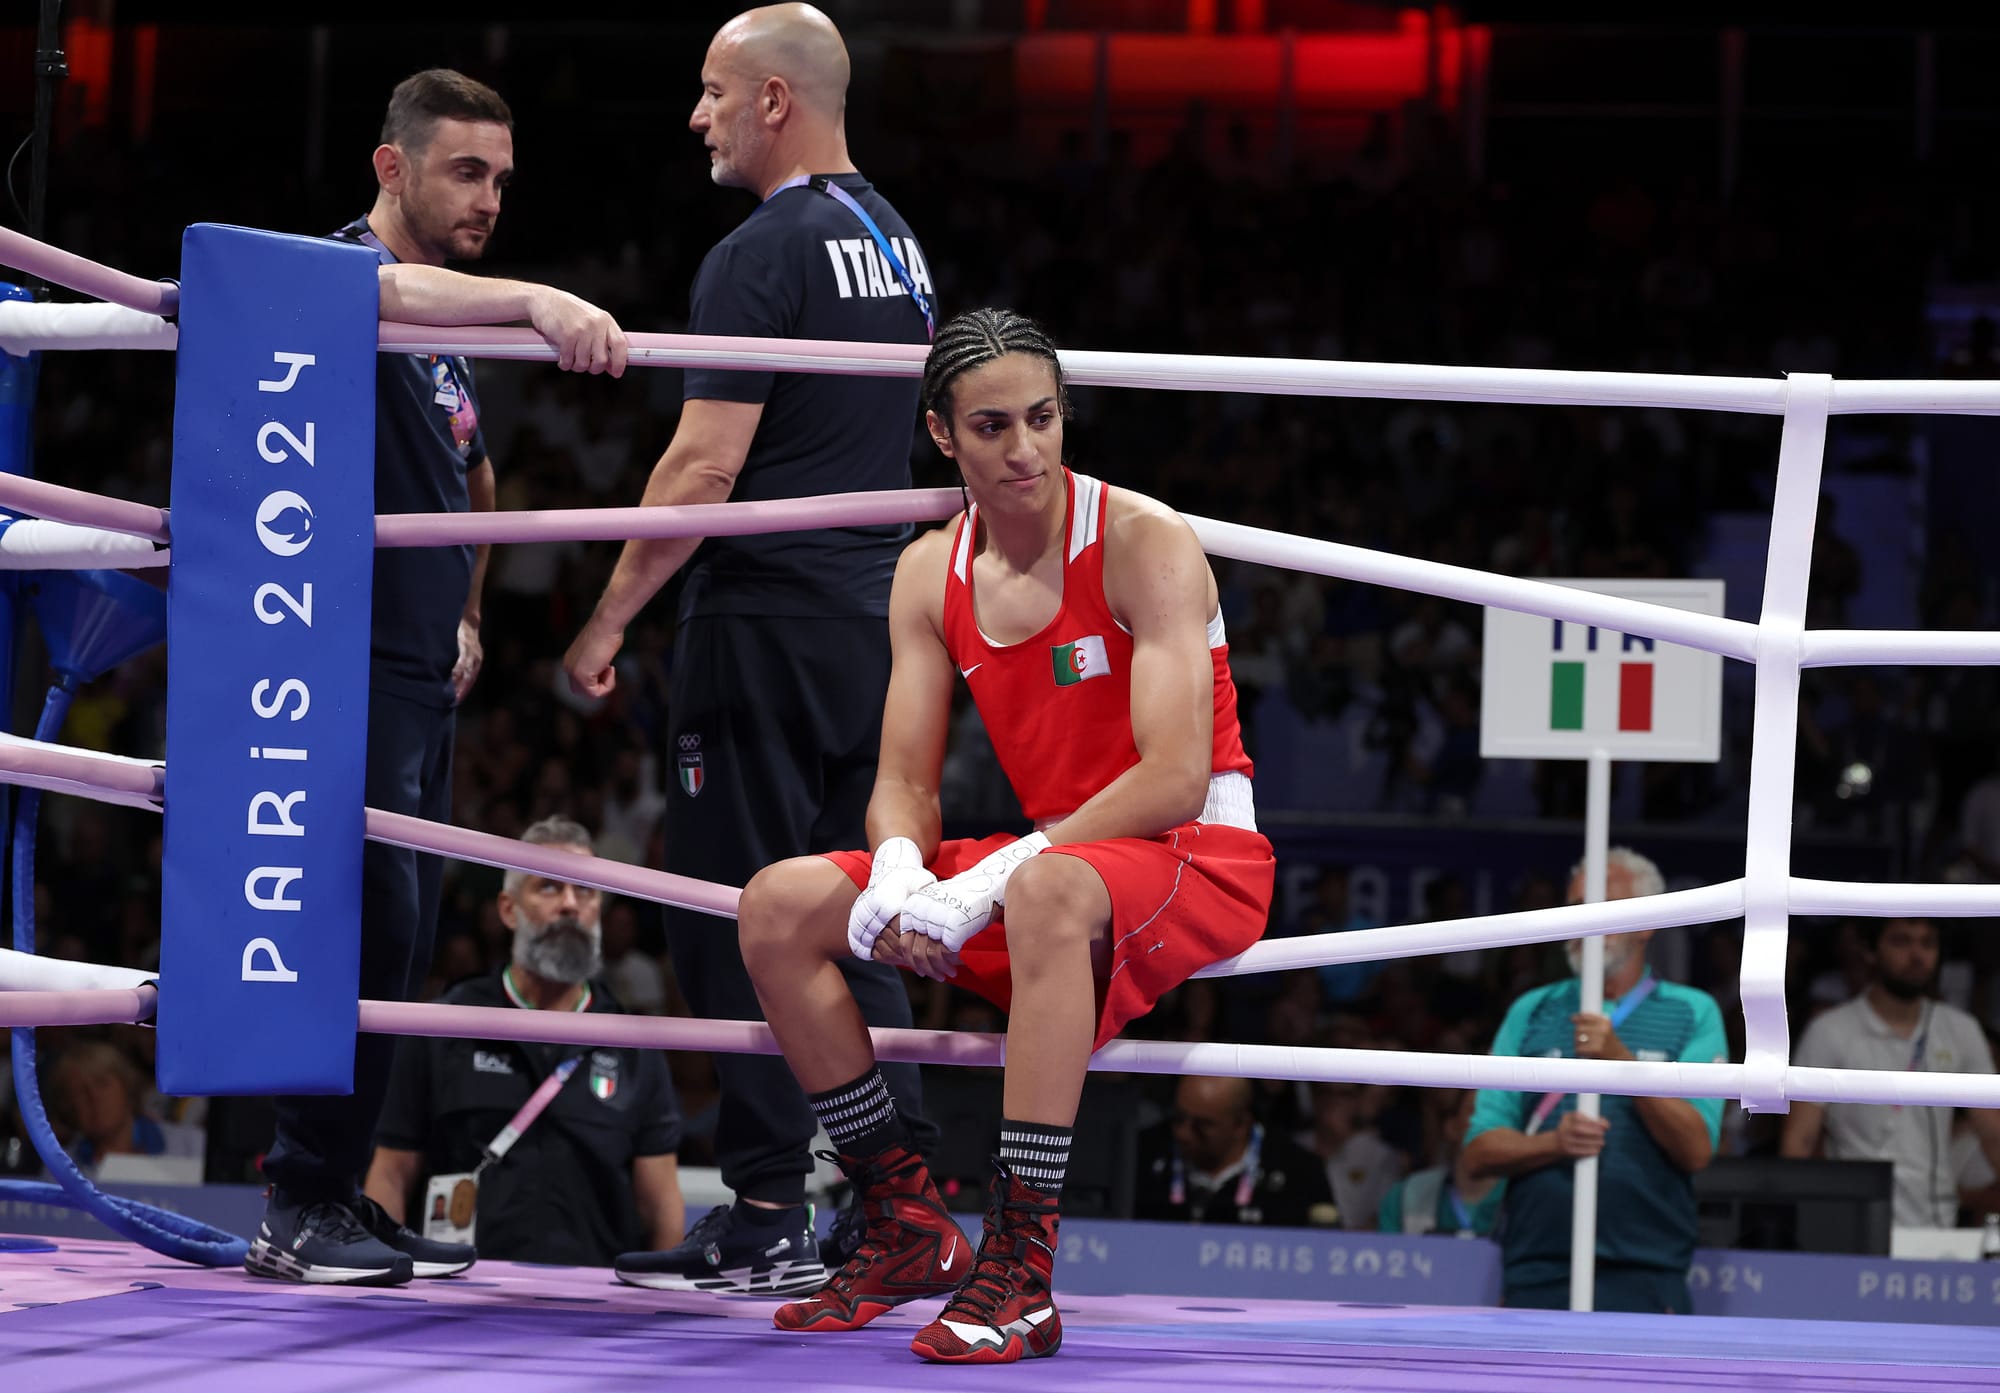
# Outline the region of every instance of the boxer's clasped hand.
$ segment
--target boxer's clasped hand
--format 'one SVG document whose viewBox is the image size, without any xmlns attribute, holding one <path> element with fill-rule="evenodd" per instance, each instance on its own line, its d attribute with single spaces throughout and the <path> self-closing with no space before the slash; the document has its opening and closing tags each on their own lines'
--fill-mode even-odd
<svg viewBox="0 0 2000 1393">
<path fill-rule="evenodd" d="M 906 969 L 919 976 L 941 981 L 949 981 L 955 977 L 960 965 L 959 955 L 920 932 L 905 930 L 893 921 L 877 939 L 874 954 L 875 961 Z"/>
<path fill-rule="evenodd" d="M 960 874 L 925 887 L 910 895 L 902 907 L 902 927 L 906 932 L 919 933 L 940 943 L 954 954 L 992 922 L 996 908 L 1004 906 L 1006 882 L 1016 868 L 1050 845 L 1046 836 L 1038 831 L 1002 847 Z"/>
<path fill-rule="evenodd" d="M 869 883 L 851 908 L 848 923 L 848 942 L 855 956 L 865 961 L 874 960 L 877 937 L 902 910 L 910 895 L 936 882 L 936 876 L 924 867 L 921 851 L 910 838 L 892 836 L 874 851 Z"/>
</svg>

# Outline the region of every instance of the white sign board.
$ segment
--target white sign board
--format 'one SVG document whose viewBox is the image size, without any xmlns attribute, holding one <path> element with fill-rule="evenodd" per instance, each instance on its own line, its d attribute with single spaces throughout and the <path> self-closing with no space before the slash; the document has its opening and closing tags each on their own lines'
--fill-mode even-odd
<svg viewBox="0 0 2000 1393">
<path fill-rule="evenodd" d="M 1483 677 L 1480 753 L 1487 758 L 1583 759 L 1601 747 L 1615 760 L 1710 762 L 1719 759 L 1722 657 L 1704 651 L 1610 630 L 1490 607 L 1484 610 Z M 1724 583 L 1720 580 L 1590 580 L 1553 583 L 1716 616 L 1723 614 Z"/>
</svg>

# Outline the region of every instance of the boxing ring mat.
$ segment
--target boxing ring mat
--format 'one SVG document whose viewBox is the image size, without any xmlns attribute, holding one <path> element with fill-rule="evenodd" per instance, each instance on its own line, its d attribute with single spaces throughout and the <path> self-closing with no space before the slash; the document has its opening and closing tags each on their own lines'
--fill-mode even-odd
<svg viewBox="0 0 2000 1393">
<path fill-rule="evenodd" d="M 46 1251 L 0 1253 L 0 1388 L 12 1393 L 557 1393 L 723 1387 L 757 1393 L 818 1389 L 897 1390 L 1204 1389 L 1466 1390 L 1547 1393 L 1569 1390 L 1892 1390 L 1927 1393 L 2000 1388 L 2000 1329 L 1899 1324 L 1541 1312 L 1135 1295 L 1060 1297 L 1065 1343 L 1056 1357 L 1012 1366 L 929 1367 L 908 1351 L 909 1338 L 939 1310 L 941 1299 L 910 1304 L 851 1334 L 809 1336 L 772 1328 L 770 1298 L 656 1292 L 617 1284 L 607 1271 L 483 1261 L 462 1278 L 419 1281 L 395 1290 L 292 1286 L 166 1261 L 136 1245 L 48 1238 Z"/>
</svg>

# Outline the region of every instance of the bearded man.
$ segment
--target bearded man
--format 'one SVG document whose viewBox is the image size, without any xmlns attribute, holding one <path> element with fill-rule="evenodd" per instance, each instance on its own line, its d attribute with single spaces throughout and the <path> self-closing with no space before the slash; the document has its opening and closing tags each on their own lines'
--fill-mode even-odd
<svg viewBox="0 0 2000 1393">
<path fill-rule="evenodd" d="M 1692 1304 L 1687 1279 L 1698 1231 L 1693 1178 L 1715 1156 L 1723 1100 L 1606 1096 L 1600 1118 L 1577 1112 L 1575 1095 L 1479 1090 L 1459 1167 L 1468 1182 L 1507 1180 L 1498 1232 L 1502 1248 L 1504 1304 L 1516 1308 L 1567 1309 L 1575 1162 L 1590 1156 L 1600 1158 L 1594 1310 L 1689 1313 Z M 1719 1007 L 1706 992 L 1656 977 L 1646 959 L 1653 930 L 1606 935 L 1602 1012 L 1582 1012 L 1577 976 L 1530 990 L 1512 1004 L 1491 1047 L 1494 1055 L 1713 1063 L 1727 1060 L 1727 1042 Z M 1621 846 L 1607 855 L 1606 899 L 1616 900 L 1663 893 L 1664 878 L 1650 859 Z M 1571 872 L 1569 902 L 1584 900 L 1581 866 Z M 1573 972 L 1580 966 L 1581 944 L 1567 948 Z"/>
<path fill-rule="evenodd" d="M 1795 1062 L 1803 1067 L 1935 1072 L 1991 1073 L 1995 1068 L 1985 1033 L 1974 1017 L 1933 996 L 1941 961 L 1937 926 L 1921 918 L 1871 920 L 1861 928 L 1871 970 L 1869 986 L 1853 999 L 1814 1018 L 1798 1044 Z M 1784 1156 L 1894 1162 L 1894 1224 L 1898 1227 L 1953 1227 L 1959 1219 L 1959 1178 L 1951 1157 L 1953 1108 L 1792 1102 L 1780 1143 Z M 1965 1116 L 1989 1167 L 2000 1169 L 2000 1109 L 1968 1108 Z"/>
<path fill-rule="evenodd" d="M 663 1054 L 656 1051 L 410 1037 L 401 1040 L 363 1197 L 356 1204 L 376 1210 L 368 1219 L 400 1228 L 414 1206 L 429 1240 L 474 1241 L 488 1258 L 606 1267 L 620 1251 L 671 1247 L 684 1236 L 684 1207 L 676 1164 L 682 1120 Z M 513 932 L 511 960 L 504 968 L 459 982 L 441 998 L 448 1004 L 553 1011 L 623 1012 L 601 980 L 601 893 L 595 889 L 521 871 L 509 871 L 497 901 L 500 918 Z M 593 853 L 588 831 L 566 818 L 547 818 L 526 829 L 522 840 L 582 855 Z M 415 1277 L 449 1275 L 465 1266 L 416 1264 Z M 534 1106 L 545 1080 L 562 1079 L 540 1108 Z"/>
</svg>

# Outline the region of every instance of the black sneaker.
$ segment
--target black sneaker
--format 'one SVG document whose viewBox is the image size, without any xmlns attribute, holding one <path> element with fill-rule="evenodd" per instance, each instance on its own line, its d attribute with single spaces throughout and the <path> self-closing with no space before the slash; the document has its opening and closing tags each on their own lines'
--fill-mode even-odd
<svg viewBox="0 0 2000 1393">
<path fill-rule="evenodd" d="M 474 1244 L 444 1242 L 426 1238 L 391 1218 L 382 1206 L 364 1194 L 350 1201 L 348 1207 L 368 1232 L 385 1245 L 411 1259 L 414 1275 L 419 1278 L 436 1278 L 456 1275 L 470 1269 L 478 1258 Z"/>
<path fill-rule="evenodd" d="M 346 1205 L 332 1201 L 296 1202 L 273 1189 L 257 1238 L 251 1243 L 243 1265 L 250 1274 L 292 1282 L 373 1286 L 398 1286 L 412 1279 L 413 1260 L 376 1239 Z"/>
<path fill-rule="evenodd" d="M 760 1226 L 737 1220 L 732 1206 L 717 1206 L 695 1224 L 681 1244 L 667 1251 L 620 1254 L 614 1265 L 617 1277 L 628 1284 L 659 1290 L 722 1292 L 778 1296 L 800 1295 L 815 1291 L 827 1280 L 811 1225 L 810 1210 L 801 1204 L 778 1222 Z"/>
<path fill-rule="evenodd" d="M 860 1187 L 848 1186 L 845 1201 L 831 1223 L 827 1237 L 820 1242 L 822 1263 L 831 1271 L 839 1269 L 858 1252 L 865 1237 L 868 1223 L 863 1207 L 863 1196 Z"/>
</svg>

